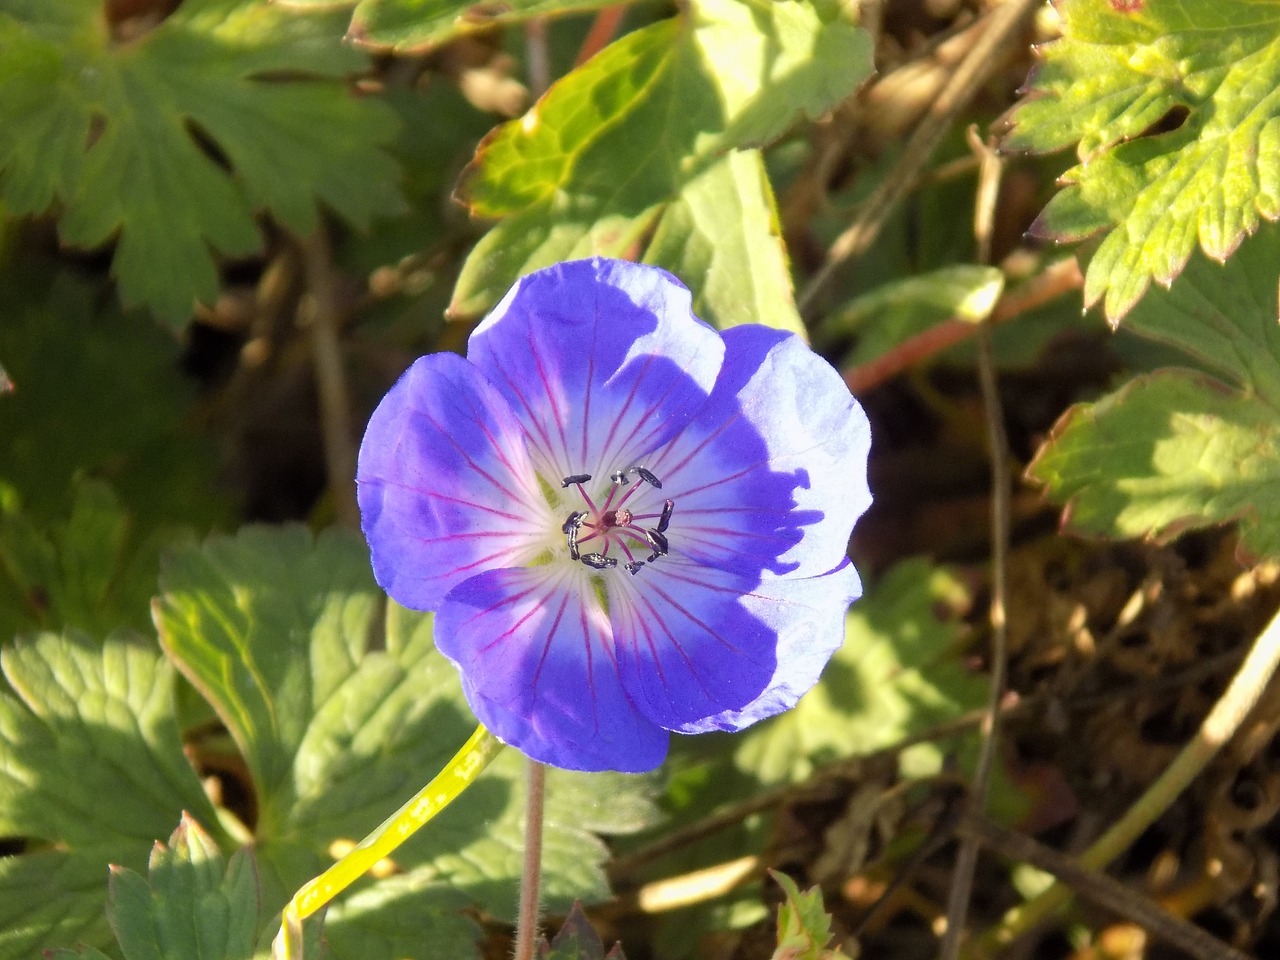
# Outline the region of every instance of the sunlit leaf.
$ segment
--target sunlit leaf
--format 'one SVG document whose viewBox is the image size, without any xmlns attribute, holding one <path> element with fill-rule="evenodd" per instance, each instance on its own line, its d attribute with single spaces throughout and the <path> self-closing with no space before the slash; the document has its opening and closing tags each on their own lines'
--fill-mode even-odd
<svg viewBox="0 0 1280 960">
<path fill-rule="evenodd" d="M 146 877 L 124 866 L 112 869 L 108 916 L 126 960 L 249 960 L 254 952 L 259 910 L 257 879 L 251 849 L 243 848 L 227 863 L 213 840 L 189 817 L 185 815 L 166 846 L 158 841 L 152 849 Z"/>
<path fill-rule="evenodd" d="M 1047 485 L 1051 497 L 1067 504 L 1066 521 L 1079 530 L 1112 535 L 1169 538 L 1187 529 L 1239 519 L 1243 548 L 1259 556 L 1280 556 L 1280 332 L 1276 279 L 1280 253 L 1280 227 L 1266 225 L 1223 266 L 1198 254 L 1168 291 L 1153 290 L 1135 309 L 1127 322 L 1136 330 L 1188 353 L 1201 370 L 1160 370 L 1134 380 L 1095 403 L 1075 406 L 1064 415 L 1029 469 L 1030 475 Z"/>
<path fill-rule="evenodd" d="M 433 649 L 431 617 L 386 604 L 372 579 L 366 547 L 357 536 L 333 530 L 314 540 L 304 529 L 247 528 L 234 538 L 212 538 L 201 547 L 175 552 L 164 571 L 157 616 L 165 650 L 214 707 L 246 759 L 257 797 L 256 832 L 263 872 L 264 915 L 276 911 L 298 886 L 330 864 L 341 845 L 359 841 L 439 771 L 474 729 L 456 670 Z M 337 955 L 400 957 L 474 956 L 477 929 L 458 912 L 466 905 L 506 919 L 514 912 L 523 846 L 524 759 L 515 751 L 504 751 L 464 795 L 394 855 L 404 874 L 386 881 L 371 881 L 330 908 L 325 933 Z M 603 870 L 607 852 L 595 833 L 632 831 L 652 821 L 651 778 L 554 773 L 548 779 L 544 882 L 550 904 L 608 896 Z"/>
<path fill-rule="evenodd" d="M 727 252 L 726 263 L 766 265 L 766 277 L 783 274 L 769 197 L 751 182 L 749 156 L 724 162 L 726 152 L 770 142 L 803 116 L 817 117 L 850 94 L 871 70 L 869 37 L 831 7 L 802 0 L 699 0 L 673 18 L 630 33 L 558 82 L 524 117 L 502 126 L 482 143 L 459 192 L 476 216 L 503 218 L 478 244 L 464 266 L 450 311 L 459 316 L 476 315 L 491 306 L 519 275 L 563 259 L 633 252 L 671 203 L 681 202 L 662 234 L 657 259 L 667 264 L 710 265 L 705 248 L 712 202 L 729 201 L 715 236 Z M 701 278 L 686 276 L 712 312 L 739 323 L 745 306 L 759 307 L 756 296 L 723 302 L 724 280 L 700 290 Z M 776 306 L 752 319 L 777 323 Z M 749 216 L 735 216 L 733 207 L 742 207 Z"/>
<path fill-rule="evenodd" d="M 1104 296 L 1107 316 L 1117 321 L 1139 301 L 1153 279 L 1167 286 L 1182 270 L 1197 243 L 1208 256 L 1223 260 L 1265 219 L 1280 217 L 1280 8 L 1267 0 L 1217 0 L 1213 3 L 1119 2 L 1112 0 L 1066 0 L 1060 6 L 1064 37 L 1042 48 L 1044 61 L 1034 78 L 1029 97 L 1015 110 L 1007 149 L 1050 151 L 1076 143 L 1080 164 L 1063 175 L 1064 188 L 1045 209 L 1035 229 L 1044 236 L 1070 240 L 1108 231 L 1087 270 L 1084 299 L 1091 304 Z"/>
<path fill-rule="evenodd" d="M 779 871 L 770 871 L 773 878 L 783 889 L 785 900 L 778 908 L 777 927 L 777 946 L 772 960 L 850 960 L 842 949 L 826 949 L 832 937 L 830 914 L 826 913 L 820 888 L 815 887 L 803 893 L 790 877 Z"/>
<path fill-rule="evenodd" d="M 357 41 L 402 52 L 420 51 L 478 31 L 535 17 L 549 17 L 589 11 L 608 5 L 611 0 L 503 0 L 494 4 L 483 0 L 359 0 L 351 26 L 350 37 Z M 324 3 L 332 0 L 288 0 L 292 3 Z"/>
<path fill-rule="evenodd" d="M 43 635 L 0 651 L 0 668 L 16 696 L 0 695 L 0 835 L 30 838 L 31 849 L 20 856 L 0 858 L 0 958 L 27 958 L 44 948 L 81 942 L 102 947 L 112 940 L 103 913 L 107 895 L 108 863 L 141 868 L 155 840 L 168 835 L 185 810 L 213 830 L 217 818 L 181 748 L 172 700 L 173 670 L 139 638 L 118 635 L 99 645 L 80 635 Z"/>
</svg>

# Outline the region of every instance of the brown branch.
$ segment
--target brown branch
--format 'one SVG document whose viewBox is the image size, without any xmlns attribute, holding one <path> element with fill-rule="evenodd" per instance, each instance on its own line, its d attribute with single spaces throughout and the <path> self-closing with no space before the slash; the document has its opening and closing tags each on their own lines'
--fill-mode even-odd
<svg viewBox="0 0 1280 960">
<path fill-rule="evenodd" d="M 316 380 L 328 484 L 337 517 L 343 524 L 353 528 L 359 528 L 359 514 L 355 494 L 356 448 L 353 439 L 350 396 L 342 355 L 335 272 L 323 224 L 302 244 L 307 282 L 307 293 L 301 305 L 300 319 L 309 329 Z"/>
<path fill-rule="evenodd" d="M 845 381 L 854 394 L 864 393 L 898 375 L 918 363 L 976 335 L 981 325 L 971 321 L 950 319 L 909 338 L 870 362 L 853 367 L 843 373 Z M 1000 298 L 986 323 L 995 325 L 1006 322 L 1082 286 L 1083 280 L 1075 257 L 1071 256 L 1049 265 L 1036 276 Z"/>
<path fill-rule="evenodd" d="M 804 314 L 811 311 L 817 296 L 844 262 L 863 253 L 875 239 L 893 211 L 918 183 L 926 165 L 961 111 L 1003 61 L 1000 52 L 1039 6 L 1038 0 L 1006 0 L 974 26 L 981 34 L 932 103 L 928 112 L 908 141 L 893 175 L 885 179 L 858 212 L 853 223 L 833 243 L 822 266 L 809 281 L 797 299 L 798 306 Z"/>
<path fill-rule="evenodd" d="M 1027 863 L 1052 874 L 1076 893 L 1096 905 L 1121 915 L 1198 960 L 1251 960 L 1247 955 L 1213 936 L 1202 928 L 1162 908 L 1159 903 L 1107 875 L 1085 867 L 1075 859 L 1023 835 L 1006 830 L 984 818 L 970 816 L 962 823 L 960 831 L 1008 859 Z"/>
</svg>

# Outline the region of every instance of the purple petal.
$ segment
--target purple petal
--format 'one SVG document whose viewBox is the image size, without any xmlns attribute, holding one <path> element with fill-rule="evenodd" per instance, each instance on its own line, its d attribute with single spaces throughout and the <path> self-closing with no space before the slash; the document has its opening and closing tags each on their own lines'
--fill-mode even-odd
<svg viewBox="0 0 1280 960">
<path fill-rule="evenodd" d="M 846 559 L 839 568 L 826 575 L 809 578 L 769 578 L 742 600 L 744 607 L 778 632 L 776 671 L 763 691 L 747 705 L 672 728 L 679 733 L 700 733 L 715 730 L 740 730 L 760 720 L 792 708 L 804 694 L 815 685 L 823 669 L 843 641 L 845 633 L 845 614 L 850 603 L 862 594 L 861 583 L 852 565 Z"/>
<path fill-rule="evenodd" d="M 669 534 L 672 551 L 705 564 L 733 570 L 746 578 L 766 575 L 815 576 L 835 568 L 845 554 L 854 523 L 872 502 L 865 477 L 870 434 L 866 417 L 837 372 L 797 337 L 750 324 L 725 332 L 726 360 L 712 396 L 693 424 L 649 461 L 676 505 Z"/>
<path fill-rule="evenodd" d="M 462 583 L 448 595 L 435 618 L 437 648 L 458 665 L 462 674 L 466 696 L 478 719 L 499 738 L 538 761 L 569 769 L 644 772 L 659 765 L 667 753 L 668 733 L 642 716 L 621 683 L 610 622 L 585 566 L 553 563 L 525 569 L 490 570 Z"/>
<path fill-rule="evenodd" d="M 370 420 L 360 449 L 357 476 L 362 528 L 370 545 L 375 578 L 391 597 L 413 609 L 435 609 L 450 589 L 484 569 L 527 564 L 552 543 L 547 537 L 557 524 L 539 491 L 520 427 L 501 395 L 467 362 L 454 354 L 435 354 L 418 359 L 380 403 Z"/>
<path fill-rule="evenodd" d="M 692 315 L 689 291 L 665 271 L 622 261 L 599 259 L 562 263 L 522 278 L 471 336 L 467 356 L 502 391 L 526 430 L 535 464 L 551 479 L 585 472 L 606 483 L 609 472 L 641 464 L 643 456 L 684 429 L 706 401 L 720 369 L 724 348 L 720 335 Z"/>
<path fill-rule="evenodd" d="M 742 598 L 754 584 L 733 574 L 667 556 L 641 569 L 635 576 L 609 578 L 609 604 L 624 684 L 646 716 L 664 728 L 674 729 L 685 723 L 745 706 L 759 695 L 776 671 L 777 626 L 760 618 L 742 604 Z"/>
</svg>

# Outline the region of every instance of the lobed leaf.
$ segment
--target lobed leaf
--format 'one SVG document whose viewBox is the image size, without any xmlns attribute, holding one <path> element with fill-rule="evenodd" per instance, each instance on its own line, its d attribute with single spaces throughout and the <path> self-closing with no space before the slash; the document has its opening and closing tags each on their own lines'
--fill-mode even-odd
<svg viewBox="0 0 1280 960">
<path fill-rule="evenodd" d="M 654 261 L 679 266 L 704 264 L 725 271 L 763 266 L 762 283 L 775 284 L 786 275 L 769 193 L 753 181 L 752 157 L 724 158 L 734 149 L 758 146 L 776 138 L 802 116 L 816 117 L 849 95 L 871 70 L 869 36 L 810 0 L 700 0 L 673 18 L 630 33 L 560 81 L 522 118 L 504 125 L 483 141 L 458 191 L 474 215 L 503 218 L 477 245 L 464 266 L 450 310 L 454 315 L 475 316 L 491 306 L 519 275 L 561 260 L 598 254 L 618 256 L 633 250 L 656 225 L 660 231 Z M 759 300 L 732 293 L 721 275 L 693 291 L 722 322 L 795 322 L 785 306 L 758 314 Z M 706 248 L 713 204 L 727 199 L 748 214 L 739 218 L 718 210 L 714 236 L 726 252 L 713 264 Z M 664 211 L 678 203 L 663 226 Z"/>
<path fill-rule="evenodd" d="M 126 960 L 249 960 L 255 949 L 259 904 L 256 870 L 251 848 L 243 848 L 227 863 L 213 840 L 186 814 L 166 845 L 157 842 L 152 850 L 146 878 L 126 867 L 112 868 L 108 916 Z"/>
<path fill-rule="evenodd" d="M 1081 163 L 1062 176 L 1064 188 L 1049 204 L 1032 230 L 1054 239 L 1073 240 L 1108 231 L 1086 271 L 1086 304 L 1105 298 L 1106 315 L 1116 323 L 1142 298 L 1152 279 L 1166 286 L 1181 272 L 1197 242 L 1206 255 L 1224 261 L 1263 220 L 1280 216 L 1280 10 L 1266 0 L 1224 0 L 1210 4 L 1185 4 L 1162 0 L 1122 3 L 1105 0 L 1063 0 L 1063 37 L 1043 48 L 1043 61 L 1026 98 L 1012 113 L 1013 128 L 1005 143 L 1007 149 L 1045 151 L 1076 144 Z"/>
<path fill-rule="evenodd" d="M 332 862 L 332 846 L 360 840 L 444 765 L 474 728 L 456 670 L 433 649 L 431 616 L 388 607 L 373 582 L 365 545 L 355 535 L 332 530 L 313 540 L 304 529 L 248 528 L 234 538 L 211 538 L 204 546 L 176 552 L 165 569 L 156 614 L 164 649 L 213 705 L 245 757 L 255 785 L 258 814 L 255 830 L 263 866 L 266 912 L 276 910 L 296 887 Z M 457 912 L 467 905 L 504 919 L 514 910 L 524 839 L 522 808 L 524 761 L 515 751 L 505 751 L 461 799 L 395 854 L 401 875 L 364 886 L 331 908 L 325 934 L 336 956 L 474 957 L 477 929 Z M 551 905 L 608 896 L 602 866 L 608 854 L 595 832 L 626 832 L 652 821 L 651 778 L 555 773 L 549 777 L 543 882 Z"/>
<path fill-rule="evenodd" d="M 778 909 L 777 924 L 777 946 L 772 960 L 850 960 L 842 949 L 827 950 L 831 937 L 831 916 L 825 910 L 821 889 L 815 886 L 806 892 L 801 892 L 795 882 L 783 872 L 770 870 L 770 874 L 783 890 L 785 899 Z"/>
<path fill-rule="evenodd" d="M 155 838 L 166 835 L 185 810 L 214 827 L 217 818 L 182 750 L 174 717 L 172 668 L 133 637 L 118 633 L 96 649 L 84 636 L 43 634 L 0 651 L 0 667 L 17 697 L 0 695 L 0 835 L 30 838 L 31 852 L 0 859 L 0 958 L 24 958 L 41 949 L 75 941 L 104 946 L 111 938 L 103 917 L 108 863 L 140 867 Z"/>
<path fill-rule="evenodd" d="M 58 208 L 60 236 L 66 244 L 93 249 L 115 240 L 113 266 L 125 305 L 143 304 L 174 323 L 186 322 L 196 301 L 211 303 L 218 291 L 215 255 L 245 256 L 262 245 L 254 217 L 263 210 L 300 235 L 315 229 L 320 201 L 351 222 L 364 226 L 373 215 L 402 210 L 394 162 L 378 147 L 395 135 L 394 117 L 376 100 L 354 97 L 342 78 L 365 65 L 365 57 L 340 43 L 342 11 L 329 10 L 301 16 L 255 0 L 188 0 L 151 31 L 124 43 L 112 36 L 100 7 L 68 0 L 27 0 L 0 15 L 0 198 L 17 215 Z"/>
<path fill-rule="evenodd" d="M 538 955 L 539 960 L 625 960 L 621 945 L 616 943 L 606 956 L 600 936 L 593 927 L 583 911 L 580 903 L 575 902 L 559 930 L 549 944 L 545 939 L 539 944 Z"/>
<path fill-rule="evenodd" d="M 1198 255 L 1168 291 L 1155 290 L 1136 307 L 1129 321 L 1134 330 L 1182 350 L 1211 373 L 1172 369 L 1141 376 L 1095 403 L 1076 405 L 1063 416 L 1027 473 L 1047 486 L 1050 496 L 1067 504 L 1064 521 L 1078 530 L 1115 536 L 1170 538 L 1187 529 L 1239 519 L 1242 548 L 1267 558 L 1280 555 L 1280 312 L 1276 290 L 1276 263 L 1280 261 L 1280 226 L 1265 225 L 1225 266 Z"/>
</svg>

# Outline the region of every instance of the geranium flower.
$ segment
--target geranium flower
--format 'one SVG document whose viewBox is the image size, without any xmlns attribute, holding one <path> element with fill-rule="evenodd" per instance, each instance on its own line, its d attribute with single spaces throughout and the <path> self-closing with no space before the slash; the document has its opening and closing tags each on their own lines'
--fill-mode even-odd
<svg viewBox="0 0 1280 960">
<path fill-rule="evenodd" d="M 866 482 L 868 422 L 837 373 L 795 336 L 753 324 L 718 332 L 692 315 L 690 292 L 665 270 L 616 260 L 597 259 L 560 264 L 522 278 L 470 337 L 466 358 L 443 352 L 418 359 L 371 416 L 359 455 L 358 497 L 377 581 L 399 604 L 435 612 L 435 645 L 460 668 L 467 700 L 483 725 L 536 760 L 571 769 L 649 771 L 665 758 L 670 733 L 736 730 L 791 707 L 814 683 L 844 635 L 844 612 L 862 588 L 845 552 L 853 524 L 871 502 Z"/>
</svg>

